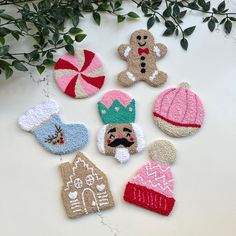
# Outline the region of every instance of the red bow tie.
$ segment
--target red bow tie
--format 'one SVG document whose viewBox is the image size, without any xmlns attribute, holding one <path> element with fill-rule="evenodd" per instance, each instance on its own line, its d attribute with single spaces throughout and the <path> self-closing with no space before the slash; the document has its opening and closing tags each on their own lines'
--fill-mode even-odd
<svg viewBox="0 0 236 236">
<path fill-rule="evenodd" d="M 149 54 L 149 49 L 147 48 L 141 49 L 143 48 L 138 48 L 138 54 L 141 55 L 144 53 L 147 54 Z"/>
</svg>

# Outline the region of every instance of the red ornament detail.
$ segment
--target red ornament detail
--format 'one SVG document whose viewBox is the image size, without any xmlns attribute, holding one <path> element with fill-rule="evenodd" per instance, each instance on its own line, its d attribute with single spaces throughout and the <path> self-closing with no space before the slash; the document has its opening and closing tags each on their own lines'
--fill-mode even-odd
<svg viewBox="0 0 236 236">
<path fill-rule="evenodd" d="M 87 69 L 88 65 L 89 66 L 93 59 L 95 55 L 93 52 L 86 50 L 84 50 L 84 52 L 85 60 L 82 69 L 81 67 L 81 72 L 82 72 Z"/>
<path fill-rule="evenodd" d="M 166 121 L 167 122 L 171 123 L 172 125 L 186 127 L 200 128 L 202 126 L 198 124 L 191 124 L 179 123 L 166 118 L 155 112 L 153 112 L 154 117 L 158 117 Z"/>
<path fill-rule="evenodd" d="M 93 77 L 88 77 L 85 75 L 81 73 L 81 77 L 88 83 L 92 85 L 97 88 L 101 88 L 103 85 L 105 78 L 105 76 Z"/>
<path fill-rule="evenodd" d="M 69 69 L 73 70 L 78 71 L 78 68 L 76 67 L 68 61 L 62 60 L 64 59 L 59 59 L 56 64 L 55 67 L 55 69 Z"/>
<path fill-rule="evenodd" d="M 76 96 L 75 91 L 75 86 L 77 81 L 78 75 L 75 75 L 66 88 L 65 93 L 72 97 L 75 97 Z"/>
<path fill-rule="evenodd" d="M 126 186 L 125 192 L 124 195 L 124 200 L 130 203 L 140 206 L 149 210 L 163 215 L 168 216 L 172 210 L 176 199 L 168 197 L 160 193 L 156 192 L 155 191 L 144 186 L 142 186 L 128 182 Z"/>
<path fill-rule="evenodd" d="M 109 138 L 107 141 L 107 144 L 110 144 L 111 142 L 111 140 Z"/>
</svg>

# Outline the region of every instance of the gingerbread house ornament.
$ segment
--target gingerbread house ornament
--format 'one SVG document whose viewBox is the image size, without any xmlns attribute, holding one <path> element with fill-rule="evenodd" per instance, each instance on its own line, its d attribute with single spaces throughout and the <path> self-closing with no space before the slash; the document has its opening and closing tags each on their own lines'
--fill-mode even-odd
<svg viewBox="0 0 236 236">
<path fill-rule="evenodd" d="M 105 209 L 113 207 L 114 203 L 112 195 L 106 175 L 81 153 L 79 152 L 76 156 L 72 164 L 68 162 L 61 164 L 60 167 L 64 183 L 62 189 L 62 197 L 65 209 L 67 214 L 69 218 L 75 218 L 94 212 L 99 212 Z"/>
</svg>

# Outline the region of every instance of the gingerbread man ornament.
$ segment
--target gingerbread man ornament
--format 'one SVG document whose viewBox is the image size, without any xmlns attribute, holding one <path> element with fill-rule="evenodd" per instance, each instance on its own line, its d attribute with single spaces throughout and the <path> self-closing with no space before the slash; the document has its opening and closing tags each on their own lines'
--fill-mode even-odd
<svg viewBox="0 0 236 236">
<path fill-rule="evenodd" d="M 123 71 L 118 75 L 118 79 L 120 83 L 124 86 L 128 87 L 132 85 L 136 82 L 141 80 L 146 81 L 150 86 L 157 87 L 165 83 L 167 79 L 167 74 L 157 69 L 156 65 L 156 61 L 166 55 L 167 51 L 167 47 L 163 44 L 159 43 L 155 44 L 153 35 L 149 31 L 141 29 L 136 31 L 132 33 L 130 40 L 130 45 L 126 44 L 119 45 L 118 52 L 120 57 L 128 63 L 128 67 L 127 70 Z"/>
</svg>

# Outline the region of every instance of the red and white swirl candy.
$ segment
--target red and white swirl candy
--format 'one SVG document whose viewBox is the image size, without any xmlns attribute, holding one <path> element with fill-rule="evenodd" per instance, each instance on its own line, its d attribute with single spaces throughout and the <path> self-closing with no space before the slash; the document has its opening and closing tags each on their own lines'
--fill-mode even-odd
<svg viewBox="0 0 236 236">
<path fill-rule="evenodd" d="M 57 62 L 55 66 L 55 79 L 57 84 L 62 91 L 66 94 L 72 97 L 77 98 L 85 98 L 93 95 L 99 91 L 103 85 L 105 79 L 105 75 L 103 66 L 102 62 L 95 53 L 85 49 L 83 50 L 79 50 L 73 55 L 67 53 L 60 58 Z"/>
</svg>

